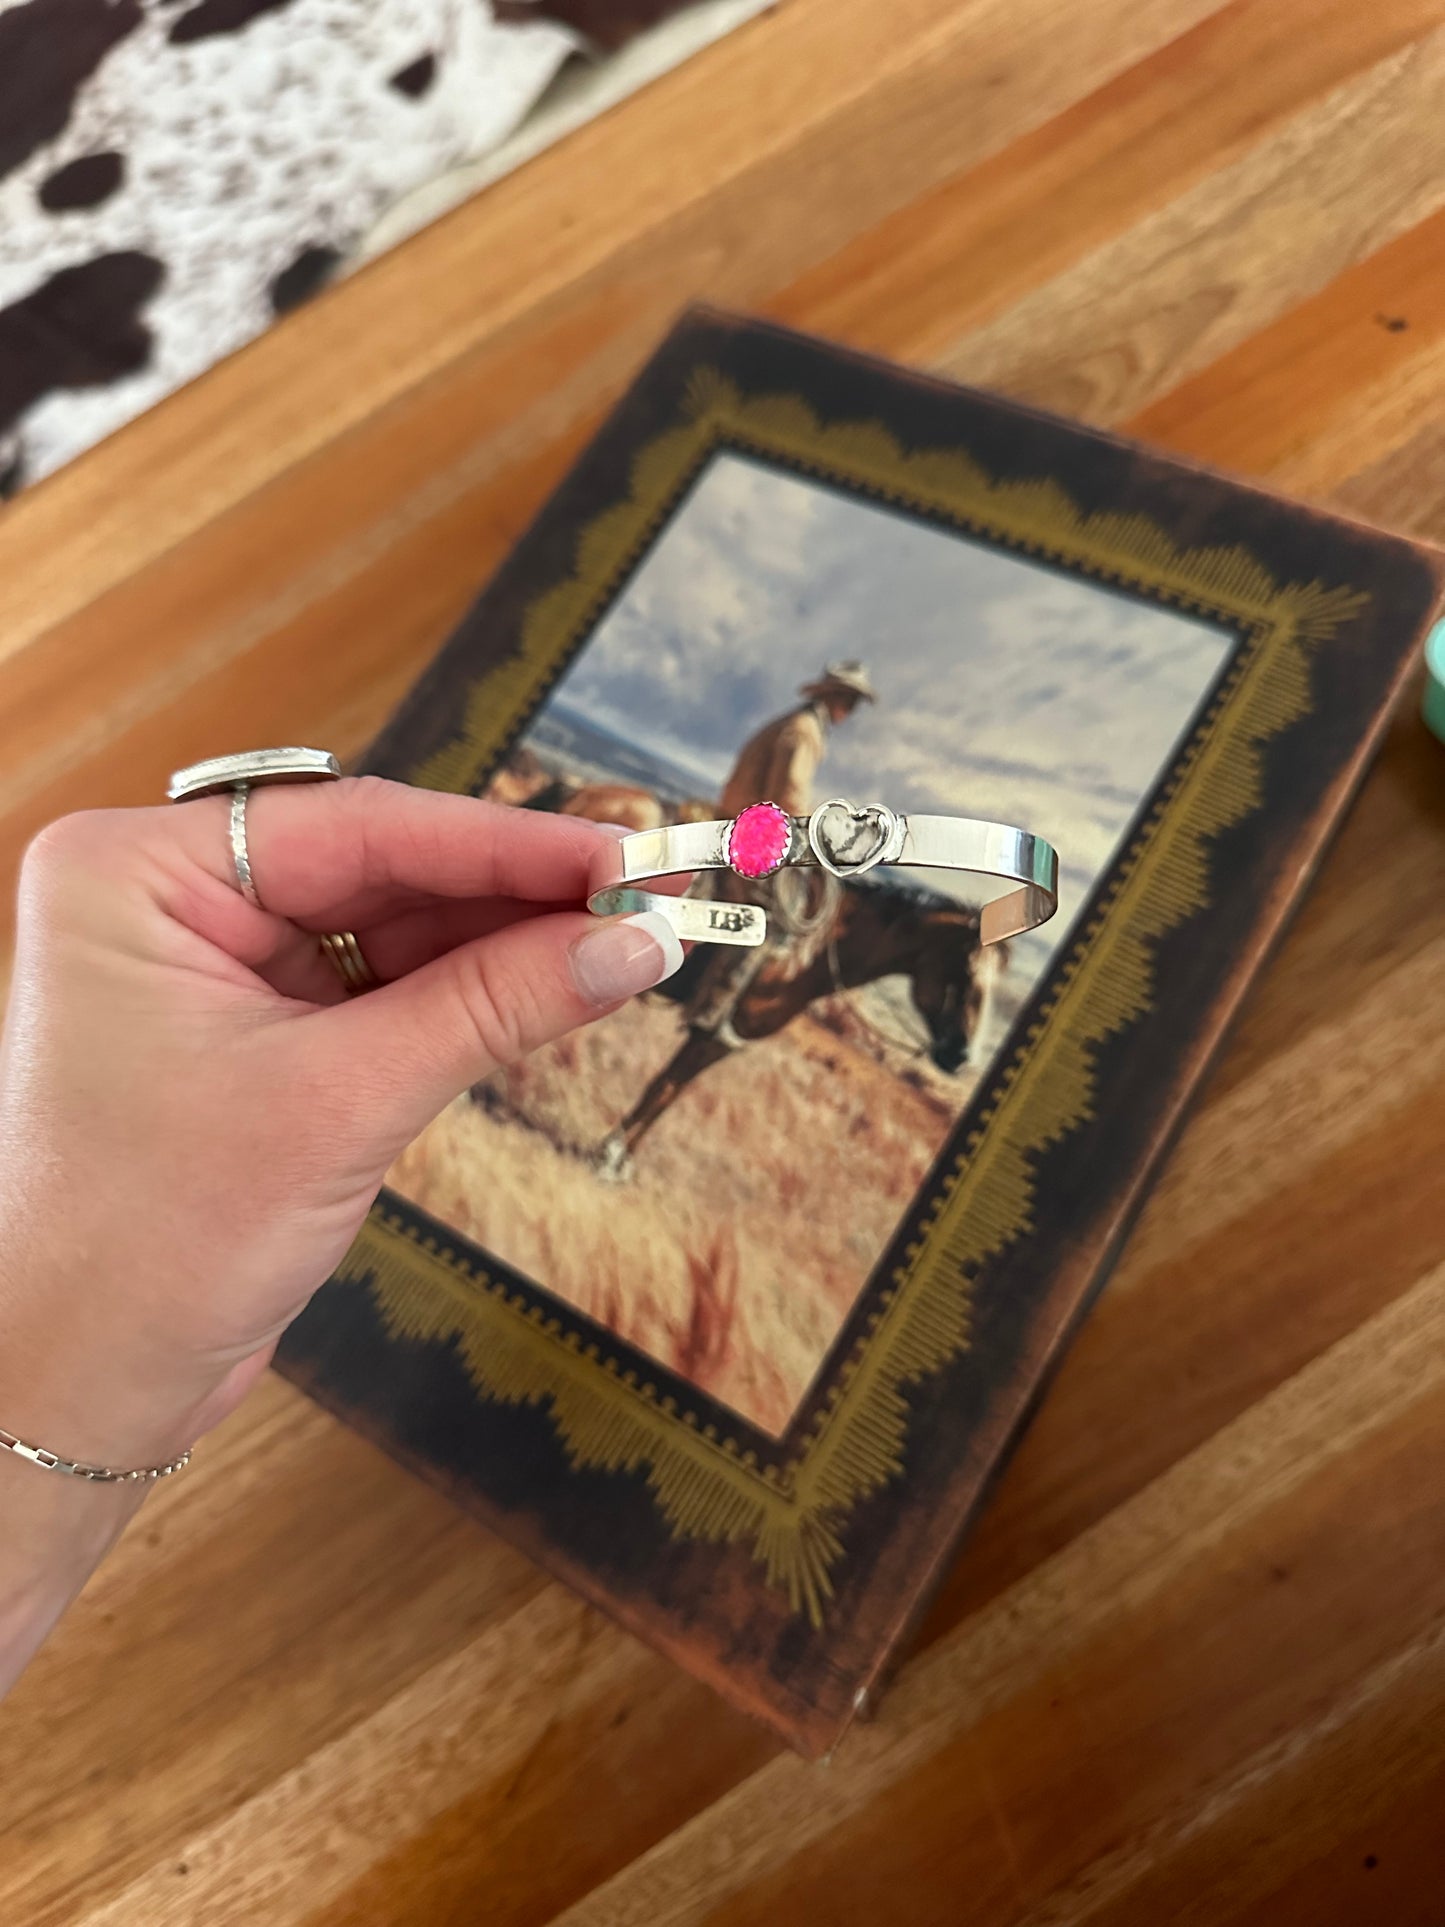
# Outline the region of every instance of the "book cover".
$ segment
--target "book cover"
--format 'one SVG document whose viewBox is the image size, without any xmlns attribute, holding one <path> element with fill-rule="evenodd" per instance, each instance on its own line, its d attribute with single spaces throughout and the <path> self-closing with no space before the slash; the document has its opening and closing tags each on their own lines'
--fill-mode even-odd
<svg viewBox="0 0 1445 1927">
<path fill-rule="evenodd" d="M 607 1610 L 813 1755 L 827 1749 L 882 1681 L 1105 1275 L 1209 1060 L 1358 784 L 1440 594 L 1438 559 L 1417 546 L 1067 422 L 766 325 L 702 311 L 681 320 L 372 748 L 363 767 L 402 780 L 642 826 L 722 815 L 763 769 L 783 770 L 806 809 L 828 797 L 1017 822 L 1061 852 L 1061 907 L 1051 923 L 1003 947 L 980 944 L 976 879 L 878 870 L 833 889 L 783 872 L 772 912 L 781 936 L 746 983 L 710 988 L 701 949 L 671 983 L 464 1094 L 398 1162 L 353 1252 L 284 1340 L 279 1364 L 298 1384 Z M 836 717 L 819 712 L 818 688 L 841 669 L 860 695 Z"/>
</svg>

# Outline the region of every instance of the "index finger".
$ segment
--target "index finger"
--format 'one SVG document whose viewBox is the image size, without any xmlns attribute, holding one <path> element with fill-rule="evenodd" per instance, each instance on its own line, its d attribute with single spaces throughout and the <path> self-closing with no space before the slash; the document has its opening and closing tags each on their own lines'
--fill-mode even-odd
<svg viewBox="0 0 1445 1927">
<path fill-rule="evenodd" d="M 613 831 L 591 822 L 365 776 L 327 783 L 275 785 L 254 789 L 247 802 L 246 834 L 252 877 L 265 910 L 296 921 L 362 921 L 415 896 L 458 898 L 505 897 L 549 906 L 584 900 L 594 866 L 615 837 Z M 167 825 L 191 859 L 215 878 L 236 887 L 229 831 L 230 798 L 222 796 L 171 805 Z"/>
</svg>

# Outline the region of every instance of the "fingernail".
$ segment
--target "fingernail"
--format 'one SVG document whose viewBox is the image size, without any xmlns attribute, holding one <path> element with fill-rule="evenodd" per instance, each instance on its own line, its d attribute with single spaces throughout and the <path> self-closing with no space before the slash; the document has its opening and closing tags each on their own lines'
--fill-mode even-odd
<svg viewBox="0 0 1445 1927">
<path fill-rule="evenodd" d="M 667 919 L 658 912 L 649 911 L 600 925 L 577 940 L 571 951 L 571 966 L 575 984 L 585 1000 L 598 1007 L 612 1004 L 663 981 L 680 967 L 684 954 L 680 940 Z"/>
<path fill-rule="evenodd" d="M 633 833 L 630 826 L 608 820 L 599 820 L 596 826 L 611 833 L 619 839 Z"/>
</svg>

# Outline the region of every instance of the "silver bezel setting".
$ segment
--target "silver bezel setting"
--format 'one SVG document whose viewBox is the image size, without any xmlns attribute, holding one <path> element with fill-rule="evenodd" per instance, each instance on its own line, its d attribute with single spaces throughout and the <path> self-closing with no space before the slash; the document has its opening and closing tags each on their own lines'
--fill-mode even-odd
<svg viewBox="0 0 1445 1927">
<path fill-rule="evenodd" d="M 814 857 L 821 866 L 839 879 L 862 875 L 880 864 L 896 860 L 897 851 L 902 842 L 903 822 L 893 810 L 885 805 L 857 806 L 847 799 L 833 798 L 819 804 L 807 820 L 807 838 Z M 835 847 L 831 849 L 827 824 L 834 811 L 842 811 L 853 824 L 866 823 L 874 827 L 876 837 L 875 846 L 859 859 L 841 860 Z"/>
<path fill-rule="evenodd" d="M 798 823 L 781 806 L 768 799 L 761 799 L 756 803 L 749 805 L 726 824 L 722 838 L 721 855 L 725 867 L 744 881 L 751 882 L 763 881 L 775 875 L 792 861 L 798 846 Z M 782 818 L 787 830 L 787 839 L 776 861 L 766 870 L 759 872 L 742 870 L 732 859 L 731 849 L 734 832 L 743 817 L 757 810 L 768 810 Z"/>
</svg>

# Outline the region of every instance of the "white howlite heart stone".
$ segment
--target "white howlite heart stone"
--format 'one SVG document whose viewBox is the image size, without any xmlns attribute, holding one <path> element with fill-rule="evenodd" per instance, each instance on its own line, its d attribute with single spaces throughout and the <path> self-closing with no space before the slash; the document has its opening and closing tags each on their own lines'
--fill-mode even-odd
<svg viewBox="0 0 1445 1927">
<path fill-rule="evenodd" d="M 809 843 L 820 865 L 840 878 L 862 874 L 883 860 L 897 828 L 895 812 L 884 806 L 859 807 L 844 799 L 829 799 L 812 812 L 808 828 Z"/>
</svg>

